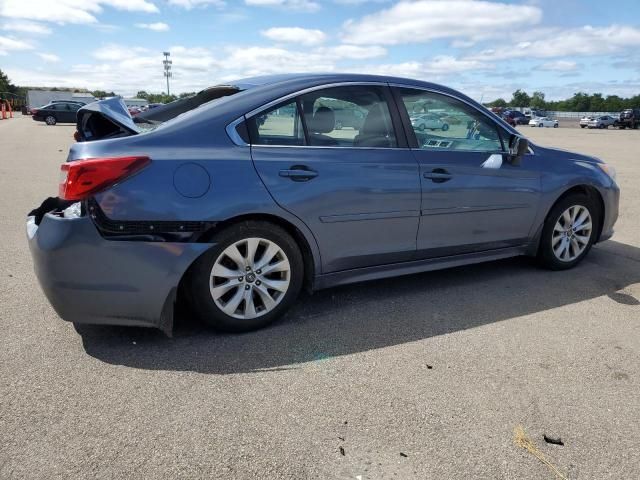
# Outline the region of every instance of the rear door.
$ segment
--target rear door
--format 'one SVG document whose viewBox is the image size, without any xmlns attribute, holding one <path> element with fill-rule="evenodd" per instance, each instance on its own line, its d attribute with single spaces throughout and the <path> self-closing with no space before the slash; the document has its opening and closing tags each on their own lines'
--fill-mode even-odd
<svg viewBox="0 0 640 480">
<path fill-rule="evenodd" d="M 409 141 L 419 165 L 422 188 L 421 214 L 417 244 L 418 255 L 422 258 L 436 257 L 522 245 L 528 241 L 536 212 L 541 190 L 540 172 L 534 155 L 526 155 L 519 166 L 510 163 L 506 154 L 506 132 L 491 117 L 460 99 L 434 91 L 395 87 L 394 92 L 408 131 Z M 411 126 L 410 116 L 418 113 L 437 115 L 445 125 L 439 130 L 420 131 Z"/>
<path fill-rule="evenodd" d="M 257 113 L 247 121 L 252 143 L 252 156 L 258 173 L 278 204 L 305 222 L 316 238 L 322 257 L 323 273 L 410 260 L 415 256 L 420 204 L 419 166 L 407 146 L 397 113 L 387 85 L 349 85 L 317 90 L 285 101 L 265 111 Z M 351 126 L 336 124 L 336 111 L 341 111 L 340 116 L 350 115 L 363 118 L 362 123 Z"/>
</svg>

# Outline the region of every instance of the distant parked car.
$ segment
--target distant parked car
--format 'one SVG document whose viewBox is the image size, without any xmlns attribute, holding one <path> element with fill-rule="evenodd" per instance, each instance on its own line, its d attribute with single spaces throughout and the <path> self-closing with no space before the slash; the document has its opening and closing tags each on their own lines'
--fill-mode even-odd
<svg viewBox="0 0 640 480">
<path fill-rule="evenodd" d="M 591 129 L 596 128 L 603 129 L 613 125 L 616 123 L 617 119 L 608 115 L 598 116 L 600 117 L 593 118 L 588 122 L 587 127 Z"/>
<path fill-rule="evenodd" d="M 140 107 L 134 106 L 130 106 L 129 108 L 128 106 L 128 111 L 131 116 L 133 116 L 137 115 L 142 112 L 142 109 Z"/>
<path fill-rule="evenodd" d="M 529 120 L 522 112 L 515 110 L 504 111 L 502 115 L 503 119 L 508 123 L 513 126 L 520 125 L 524 125 L 528 124 Z"/>
<path fill-rule="evenodd" d="M 538 117 L 536 118 L 532 118 L 529 122 L 529 126 L 536 127 L 550 127 L 557 128 L 559 125 L 557 120 L 552 119 L 548 117 Z"/>
<path fill-rule="evenodd" d="M 594 120 L 595 117 L 593 116 L 584 116 L 580 119 L 579 124 L 581 128 L 586 128 L 588 125 L 590 121 Z"/>
<path fill-rule="evenodd" d="M 30 110 L 34 121 L 43 121 L 48 125 L 54 125 L 57 123 L 76 123 L 76 113 L 84 104 L 77 102 L 55 101 L 39 108 Z"/>
<path fill-rule="evenodd" d="M 449 128 L 449 124 L 444 121 L 439 117 L 433 114 L 422 114 L 418 115 L 415 115 L 410 118 L 412 126 L 416 129 L 420 131 L 431 130 L 438 130 L 447 131 Z"/>
</svg>

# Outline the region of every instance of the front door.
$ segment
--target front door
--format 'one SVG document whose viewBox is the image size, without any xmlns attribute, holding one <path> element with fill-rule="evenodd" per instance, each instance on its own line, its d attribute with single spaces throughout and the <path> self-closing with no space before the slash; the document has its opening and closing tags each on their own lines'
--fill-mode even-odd
<svg viewBox="0 0 640 480">
<path fill-rule="evenodd" d="M 406 123 L 413 125 L 409 132 L 415 157 L 419 163 L 422 186 L 421 216 L 417 244 L 418 255 L 422 258 L 437 257 L 523 245 L 530 237 L 541 191 L 540 173 L 534 155 L 527 155 L 515 166 L 505 152 L 509 134 L 486 113 L 457 98 L 433 91 L 399 88 L 394 91 Z M 426 115 L 437 117 L 440 121 L 423 130 L 420 118 Z"/>
<path fill-rule="evenodd" d="M 414 258 L 421 200 L 418 163 L 397 132 L 401 129 L 397 111 L 389 108 L 390 92 L 387 86 L 353 85 L 313 91 L 248 119 L 253 159 L 258 173 L 277 203 L 306 223 L 318 242 L 324 273 L 409 260 Z M 347 117 L 361 119 L 348 125 L 341 120 Z"/>
</svg>

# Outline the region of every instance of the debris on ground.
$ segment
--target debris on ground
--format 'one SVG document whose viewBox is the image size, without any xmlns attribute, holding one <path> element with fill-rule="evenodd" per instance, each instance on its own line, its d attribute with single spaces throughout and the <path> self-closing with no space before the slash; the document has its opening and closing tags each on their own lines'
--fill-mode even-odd
<svg viewBox="0 0 640 480">
<path fill-rule="evenodd" d="M 340 445 L 339 450 L 341 455 L 344 456 L 345 456 L 345 449 L 341 446 Z"/>
<path fill-rule="evenodd" d="M 514 443 L 521 448 L 525 449 L 539 460 L 551 470 L 558 479 L 563 480 L 568 480 L 567 476 L 565 475 L 549 460 L 545 456 L 538 448 L 534 442 L 527 436 L 522 425 L 519 425 L 514 428 Z"/>
<path fill-rule="evenodd" d="M 561 437 L 557 436 L 552 436 L 545 434 L 544 433 L 543 437 L 546 443 L 558 445 L 563 446 L 564 442 L 562 441 Z"/>
<path fill-rule="evenodd" d="M 406 454 L 402 452 L 400 452 L 400 456 L 407 458 L 408 457 L 407 454 Z"/>
</svg>

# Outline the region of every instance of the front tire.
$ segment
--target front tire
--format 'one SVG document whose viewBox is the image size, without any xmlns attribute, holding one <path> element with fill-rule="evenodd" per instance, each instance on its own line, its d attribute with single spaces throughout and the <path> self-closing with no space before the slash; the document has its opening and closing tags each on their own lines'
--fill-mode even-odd
<svg viewBox="0 0 640 480">
<path fill-rule="evenodd" d="M 304 275 L 304 265 L 301 252 L 294 239 L 282 228 L 272 223 L 260 221 L 247 221 L 229 227 L 217 233 L 211 241 L 216 245 L 199 258 L 193 268 L 188 283 L 194 311 L 201 321 L 218 330 L 233 332 L 246 332 L 267 326 L 284 314 L 296 299 L 302 286 Z"/>
<path fill-rule="evenodd" d="M 543 266 L 552 270 L 563 270 L 575 267 L 587 254 L 595 241 L 601 213 L 599 208 L 592 198 L 584 194 L 569 194 L 557 202 L 549 213 L 543 227 L 538 254 L 538 259 Z"/>
<path fill-rule="evenodd" d="M 449 125 L 445 123 L 446 124 L 443 124 L 441 128 L 443 132 L 444 131 L 448 131 L 449 127 Z"/>
</svg>

